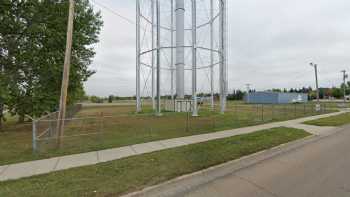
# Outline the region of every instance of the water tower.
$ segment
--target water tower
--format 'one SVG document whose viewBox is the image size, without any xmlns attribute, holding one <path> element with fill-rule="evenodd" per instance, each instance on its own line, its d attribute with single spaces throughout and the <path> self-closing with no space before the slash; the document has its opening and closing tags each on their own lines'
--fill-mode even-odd
<svg viewBox="0 0 350 197">
<path fill-rule="evenodd" d="M 220 111 L 223 113 L 226 107 L 227 85 L 227 4 L 227 0 L 136 0 L 136 19 L 137 23 L 136 28 L 137 32 L 136 51 L 136 88 L 137 112 L 142 111 L 142 106 L 143 98 L 147 97 L 152 98 L 152 105 L 157 114 L 161 114 L 162 108 L 167 108 L 169 104 L 165 101 L 171 101 L 172 110 L 177 111 L 190 110 L 194 116 L 198 116 L 198 92 L 207 93 L 211 107 L 214 109 L 215 103 L 214 99 L 215 93 L 219 93 L 220 97 Z M 190 103 L 190 109 L 180 107 L 184 103 Z"/>
</svg>

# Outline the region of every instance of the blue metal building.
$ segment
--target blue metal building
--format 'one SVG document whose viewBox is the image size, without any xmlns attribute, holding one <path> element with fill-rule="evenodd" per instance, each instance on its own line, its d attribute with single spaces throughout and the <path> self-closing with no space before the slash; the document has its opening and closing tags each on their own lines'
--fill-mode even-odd
<svg viewBox="0 0 350 197">
<path fill-rule="evenodd" d="M 250 93 L 245 96 L 245 100 L 247 103 L 254 104 L 279 104 L 298 103 L 304 103 L 308 102 L 308 95 L 303 93 L 295 93 L 265 92 L 254 92 Z"/>
</svg>

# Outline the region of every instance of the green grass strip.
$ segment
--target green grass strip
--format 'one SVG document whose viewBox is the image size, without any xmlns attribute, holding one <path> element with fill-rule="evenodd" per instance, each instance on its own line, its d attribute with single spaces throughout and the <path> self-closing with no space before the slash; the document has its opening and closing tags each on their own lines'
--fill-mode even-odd
<svg viewBox="0 0 350 197">
<path fill-rule="evenodd" d="M 14 181 L 0 182 L 0 196 L 12 197 L 13 196 L 25 196 L 29 197 L 48 196 L 52 197 L 71 196 L 116 196 L 137 190 L 169 180 L 182 175 L 191 173 L 233 160 L 292 141 L 303 138 L 310 135 L 310 134 L 302 130 L 281 127 L 233 137 L 161 151 L 127 158 L 115 161 L 100 164 L 92 166 L 82 167 Z"/>
<path fill-rule="evenodd" d="M 329 117 L 316 120 L 310 121 L 305 122 L 304 124 L 306 124 L 318 126 L 342 126 L 348 124 L 350 124 L 350 113 L 345 113 L 340 115 Z"/>
</svg>

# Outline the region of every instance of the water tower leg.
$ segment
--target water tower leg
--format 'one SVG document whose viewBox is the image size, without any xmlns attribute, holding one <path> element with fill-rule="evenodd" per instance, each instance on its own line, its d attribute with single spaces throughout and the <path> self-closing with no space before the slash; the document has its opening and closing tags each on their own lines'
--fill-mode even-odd
<svg viewBox="0 0 350 197">
<path fill-rule="evenodd" d="M 171 12 L 170 10 L 171 16 L 171 47 L 171 55 L 170 59 L 171 69 L 171 99 L 173 103 L 174 101 L 174 46 L 173 48 L 174 44 L 174 0 L 171 0 Z"/>
<path fill-rule="evenodd" d="M 152 73 L 152 81 L 151 79 L 152 86 L 151 84 L 152 90 L 152 109 L 155 110 L 156 110 L 156 106 L 155 89 L 155 56 L 155 52 L 156 51 L 152 51 L 151 59 Z M 152 27 L 151 34 L 152 50 L 154 50 L 155 46 L 154 45 L 154 36 L 155 34 L 154 29 L 155 24 L 154 17 L 154 0 L 151 0 L 151 19 Z"/>
<path fill-rule="evenodd" d="M 214 22 L 213 24 L 214 14 L 213 9 L 214 5 L 213 1 L 215 0 L 210 0 L 210 36 L 210 50 L 211 48 L 210 57 L 211 66 L 210 69 L 210 76 L 211 100 L 211 109 L 213 112 L 214 108 L 214 72 L 214 51 L 213 53 L 214 47 L 214 39 L 213 41 L 214 35 Z"/>
<path fill-rule="evenodd" d="M 220 24 L 220 52 L 220 80 L 219 78 L 220 84 L 220 97 L 221 113 L 224 113 L 226 109 L 226 105 L 227 87 L 227 64 L 226 37 L 226 19 L 227 21 L 226 14 L 226 0 L 222 0 L 220 3 L 220 20 L 219 18 Z"/>
<path fill-rule="evenodd" d="M 196 8 L 197 10 L 196 4 L 196 0 L 192 0 L 192 87 L 193 107 L 193 111 L 192 116 L 198 116 L 198 111 L 197 104 L 198 106 L 197 97 L 197 45 L 197 31 L 196 12 Z"/>
<path fill-rule="evenodd" d="M 141 99 L 140 82 L 140 65 L 141 67 L 140 60 L 140 1 L 138 0 L 136 2 L 136 112 L 141 112 Z"/>
<path fill-rule="evenodd" d="M 185 21 L 184 15 L 185 13 L 184 0 L 176 0 L 175 15 L 176 13 L 176 90 L 177 98 L 182 99 L 184 98 L 184 67 L 185 63 L 184 48 L 184 19 Z"/>
<path fill-rule="evenodd" d="M 160 24 L 161 26 L 160 19 L 160 0 L 157 0 L 156 3 L 156 7 L 157 25 L 157 62 L 157 110 L 156 114 L 157 116 L 161 116 L 161 99 L 160 84 L 161 76 L 160 69 L 161 71 L 160 60 L 160 46 L 161 48 L 160 41 L 161 37 L 160 32 Z"/>
</svg>

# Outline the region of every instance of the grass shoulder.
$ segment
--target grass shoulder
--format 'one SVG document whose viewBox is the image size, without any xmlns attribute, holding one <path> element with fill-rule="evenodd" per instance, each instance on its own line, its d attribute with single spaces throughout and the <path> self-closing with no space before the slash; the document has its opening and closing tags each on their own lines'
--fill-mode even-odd
<svg viewBox="0 0 350 197">
<path fill-rule="evenodd" d="M 92 166 L 82 167 L 14 181 L 0 182 L 0 196 L 69 196 L 116 196 L 135 191 L 169 180 L 182 175 L 191 173 L 246 156 L 254 153 L 309 136 L 310 134 L 302 130 L 282 127 L 231 137 L 198 144 L 190 145 L 142 155 L 127 158 L 115 161 L 99 164 Z"/>
<path fill-rule="evenodd" d="M 342 126 L 348 124 L 350 124 L 350 113 L 345 113 L 340 115 L 324 118 L 323 118 L 311 121 L 304 122 L 304 124 L 312 125 L 317 126 Z"/>
</svg>

